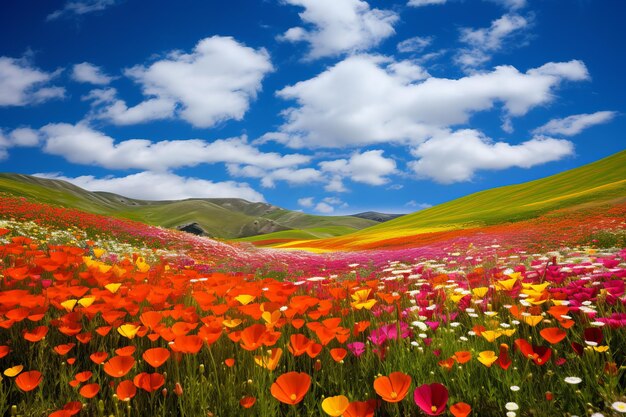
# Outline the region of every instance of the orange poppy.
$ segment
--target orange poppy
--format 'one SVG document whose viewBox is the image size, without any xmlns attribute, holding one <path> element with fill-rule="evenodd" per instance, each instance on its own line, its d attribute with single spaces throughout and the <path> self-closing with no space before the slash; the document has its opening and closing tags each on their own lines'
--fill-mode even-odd
<svg viewBox="0 0 626 417">
<path fill-rule="evenodd" d="M 339 362 L 343 360 L 347 354 L 347 350 L 343 348 L 335 348 L 330 350 L 331 357 L 337 362 Z"/>
<path fill-rule="evenodd" d="M 450 406 L 450 411 L 453 415 L 455 417 L 466 417 L 470 414 L 472 409 L 470 405 L 466 403 L 462 402 L 460 402 Z"/>
<path fill-rule="evenodd" d="M 199 336 L 195 335 L 183 335 L 175 337 L 173 344 L 169 346 L 176 352 L 191 354 L 195 354 L 199 352 L 202 347 L 204 342 Z"/>
<path fill-rule="evenodd" d="M 88 384 L 84 386 L 79 390 L 79 394 L 84 397 L 89 399 L 95 397 L 98 393 L 100 389 L 100 388 L 99 384 L 95 383 L 91 383 L 93 384 Z"/>
<path fill-rule="evenodd" d="M 165 378 L 162 374 L 156 373 L 149 374 L 144 372 L 137 375 L 133 380 L 134 385 L 138 388 L 140 388 L 148 392 L 153 392 L 163 386 L 165 382 Z"/>
<path fill-rule="evenodd" d="M 386 402 L 399 402 L 406 396 L 410 387 L 412 380 L 410 376 L 401 372 L 394 372 L 387 376 L 381 376 L 375 379 L 374 384 L 374 388 L 378 395 L 380 395 Z"/>
<path fill-rule="evenodd" d="M 294 356 L 299 356 L 307 352 L 308 348 L 312 341 L 304 335 L 299 333 L 291 335 L 289 344 L 288 349 Z"/>
<path fill-rule="evenodd" d="M 376 400 L 367 400 L 369 401 L 357 402 L 352 402 L 348 407 L 343 414 L 343 417 L 373 417 L 377 407 L 376 408 L 377 403 Z"/>
<path fill-rule="evenodd" d="M 256 402 L 256 397 L 246 396 L 239 401 L 239 403 L 242 407 L 247 409 L 252 407 Z"/>
<path fill-rule="evenodd" d="M 41 340 L 45 337 L 48 332 L 48 327 L 44 326 L 40 326 L 30 331 L 25 331 L 23 336 L 25 340 L 32 342 L 37 342 Z"/>
<path fill-rule="evenodd" d="M 153 367 L 157 368 L 164 364 L 168 360 L 170 356 L 170 351 L 167 349 L 159 347 L 155 348 L 152 348 L 145 351 L 142 356 L 145 361 Z"/>
<path fill-rule="evenodd" d="M 89 371 L 84 371 L 79 373 L 78 372 L 75 376 L 75 378 L 79 383 L 85 382 L 90 379 L 93 374 Z"/>
<path fill-rule="evenodd" d="M 34 370 L 32 371 L 24 372 L 20 374 L 15 378 L 15 382 L 20 389 L 25 392 L 30 391 L 36 388 L 41 382 L 43 378 L 41 372 Z"/>
<path fill-rule="evenodd" d="M 128 401 L 136 395 L 136 387 L 131 380 L 122 380 L 118 385 L 116 389 L 116 394 L 119 400 L 124 401 Z"/>
<path fill-rule="evenodd" d="M 267 329 L 265 325 L 259 324 L 254 324 L 241 331 L 241 342 L 240 346 L 244 349 L 250 351 L 255 350 L 263 344 Z"/>
<path fill-rule="evenodd" d="M 7 356 L 10 351 L 10 350 L 9 346 L 3 345 L 4 346 L 0 346 L 0 358 Z"/>
<path fill-rule="evenodd" d="M 94 363 L 99 365 L 100 364 L 105 361 L 108 357 L 108 353 L 106 352 L 96 352 L 92 354 L 91 353 L 90 358 Z"/>
<path fill-rule="evenodd" d="M 292 405 L 299 403 L 302 400 L 309 389 L 311 383 L 311 379 L 309 375 L 305 373 L 291 372 L 280 375 L 272 385 L 270 390 L 272 395 L 278 400 L 284 403 Z"/>
<path fill-rule="evenodd" d="M 551 344 L 556 344 L 563 340 L 567 335 L 565 331 L 557 327 L 553 327 L 549 328 L 545 328 L 540 331 L 540 335 Z"/>
<path fill-rule="evenodd" d="M 233 358 L 228 358 L 224 360 L 225 365 L 230 368 L 231 367 L 233 367 L 235 363 L 235 359 Z"/>
<path fill-rule="evenodd" d="M 348 407 L 350 403 L 348 398 L 342 395 L 338 395 L 340 396 L 336 396 L 325 398 L 322 402 L 322 408 L 326 414 L 331 416 L 336 417 L 342 416 Z"/>
<path fill-rule="evenodd" d="M 54 351 L 58 354 L 62 356 L 66 355 L 75 345 L 74 343 L 70 343 L 68 344 L 64 344 L 58 345 L 54 347 Z"/>
<path fill-rule="evenodd" d="M 470 361 L 472 357 L 472 353 L 469 351 L 457 351 L 453 356 L 453 358 L 458 362 L 456 363 L 462 364 L 466 363 Z"/>
<path fill-rule="evenodd" d="M 115 378 L 119 378 L 125 376 L 131 369 L 135 363 L 135 359 L 131 356 L 116 356 L 111 358 L 111 359 L 104 363 L 104 371 L 109 375 Z"/>
<path fill-rule="evenodd" d="M 117 355 L 122 356 L 132 356 L 136 350 L 136 347 L 132 345 L 116 349 L 115 352 Z"/>
<path fill-rule="evenodd" d="M 281 348 L 274 348 L 269 351 L 267 356 L 255 356 L 254 359 L 256 364 L 265 368 L 271 371 L 275 370 L 278 365 L 280 359 L 282 355 L 283 351 Z"/>
</svg>

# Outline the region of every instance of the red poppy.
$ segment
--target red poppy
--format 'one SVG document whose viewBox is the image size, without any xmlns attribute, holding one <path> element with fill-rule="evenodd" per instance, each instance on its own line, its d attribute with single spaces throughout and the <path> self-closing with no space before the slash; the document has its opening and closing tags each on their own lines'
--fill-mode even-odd
<svg viewBox="0 0 626 417">
<path fill-rule="evenodd" d="M 545 328 L 540 331 L 540 335 L 547 341 L 551 344 L 556 344 L 563 340 L 567 335 L 565 331 L 557 327 L 552 327 L 550 328 Z"/>
<path fill-rule="evenodd" d="M 137 375 L 133 380 L 134 385 L 138 388 L 140 388 L 148 392 L 153 392 L 163 386 L 165 382 L 165 378 L 162 374 L 156 373 L 149 374 L 144 372 Z"/>
<path fill-rule="evenodd" d="M 339 362 L 343 360 L 347 354 L 347 350 L 343 348 L 335 348 L 330 350 L 330 354 L 334 361 Z"/>
<path fill-rule="evenodd" d="M 471 413 L 472 409 L 470 405 L 466 403 L 462 402 L 460 402 L 455 404 L 450 407 L 450 411 L 453 415 L 455 417 L 466 417 Z"/>
<path fill-rule="evenodd" d="M 373 417 L 377 407 L 377 400 L 369 400 L 361 402 L 356 401 L 351 403 L 343 414 L 344 417 Z"/>
<path fill-rule="evenodd" d="M 547 347 L 531 345 L 529 342 L 524 339 L 516 339 L 515 343 L 517 347 L 520 351 L 526 358 L 531 359 L 538 365 L 543 365 L 550 359 L 552 351 L 551 349 Z"/>
<path fill-rule="evenodd" d="M 239 403 L 242 407 L 247 409 L 252 407 L 256 402 L 256 397 L 246 396 L 239 401 Z"/>
</svg>

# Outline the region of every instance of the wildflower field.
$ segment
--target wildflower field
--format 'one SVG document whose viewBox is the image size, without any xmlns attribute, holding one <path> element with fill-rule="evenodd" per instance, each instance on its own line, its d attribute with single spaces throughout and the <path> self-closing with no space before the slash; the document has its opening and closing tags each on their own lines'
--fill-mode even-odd
<svg viewBox="0 0 626 417">
<path fill-rule="evenodd" d="M 229 244 L 143 224 L 35 203 L 4 195 L 0 199 L 0 411 L 12 416 L 346 416 L 617 416 L 626 414 L 626 250 L 624 246 L 626 205 L 613 205 L 606 209 L 560 213 L 522 222 L 411 237 L 389 237 L 352 252 L 334 246 L 326 253 L 253 248 L 250 244 Z"/>
</svg>

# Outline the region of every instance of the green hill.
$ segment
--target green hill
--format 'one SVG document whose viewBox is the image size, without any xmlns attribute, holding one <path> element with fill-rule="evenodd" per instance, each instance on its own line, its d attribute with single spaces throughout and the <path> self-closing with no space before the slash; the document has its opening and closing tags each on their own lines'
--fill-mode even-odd
<svg viewBox="0 0 626 417">
<path fill-rule="evenodd" d="M 194 223 L 200 226 L 209 236 L 230 239 L 296 229 L 315 229 L 311 233 L 326 237 L 354 231 L 374 225 L 376 221 L 349 216 L 315 216 L 283 209 L 267 203 L 257 203 L 234 198 L 194 199 L 175 201 L 149 201 L 133 199 L 110 193 L 87 191 L 64 181 L 46 179 L 26 175 L 5 173 L 0 175 L 0 191 L 17 196 L 21 196 L 41 202 L 66 207 L 76 208 L 84 211 L 140 221 L 148 224 L 174 228 Z M 308 231 L 304 230 L 301 234 L 307 235 Z"/>
<path fill-rule="evenodd" d="M 385 222 L 339 237 L 314 241 L 308 240 L 286 242 L 275 246 L 295 248 L 350 248 L 387 238 L 406 236 L 439 231 L 489 225 L 528 219 L 559 209 L 573 209 L 609 203 L 626 202 L 626 151 L 625 150 L 590 164 L 541 179 L 525 183 L 486 190 Z M 255 239 L 263 240 L 262 236 Z"/>
</svg>

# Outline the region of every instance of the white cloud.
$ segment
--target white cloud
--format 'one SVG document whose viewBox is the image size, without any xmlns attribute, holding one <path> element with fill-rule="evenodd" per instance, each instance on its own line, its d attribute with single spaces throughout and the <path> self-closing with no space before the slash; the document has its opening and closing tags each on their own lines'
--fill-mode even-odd
<svg viewBox="0 0 626 417">
<path fill-rule="evenodd" d="M 227 168 L 230 175 L 236 177 L 260 178 L 262 186 L 266 188 L 274 188 L 277 181 L 283 181 L 293 185 L 303 185 L 323 181 L 323 176 L 319 171 L 313 168 L 299 168 L 301 169 L 288 168 L 268 169 L 250 165 L 242 166 L 235 164 L 228 164 Z"/>
<path fill-rule="evenodd" d="M 40 137 L 37 131 L 29 128 L 17 128 L 5 134 L 1 128 L 0 131 L 0 160 L 8 159 L 9 154 L 8 149 L 15 147 L 33 147 L 38 145 L 40 141 Z"/>
<path fill-rule="evenodd" d="M 432 43 L 434 37 L 430 36 L 424 37 L 416 36 L 402 41 L 397 44 L 397 50 L 402 53 L 411 53 L 409 52 L 419 53 L 421 52 Z"/>
<path fill-rule="evenodd" d="M 554 99 L 554 90 L 564 81 L 581 81 L 589 78 L 585 65 L 580 61 L 549 63 L 524 73 L 511 66 L 499 66 L 489 72 L 475 73 L 459 79 L 428 77 L 423 69 L 411 61 L 397 61 L 381 56 L 360 55 L 349 57 L 312 78 L 284 88 L 277 93 L 283 99 L 296 101 L 296 106 L 286 109 L 283 113 L 286 120 L 279 131 L 265 134 L 258 142 L 273 140 L 292 147 L 325 148 L 355 147 L 383 143 L 420 143 L 446 127 L 467 123 L 473 113 L 494 109 L 495 104 L 502 104 L 504 117 L 522 116 L 534 107 L 547 104 Z"/>
<path fill-rule="evenodd" d="M 444 4 L 448 1 L 446 0 L 409 0 L 408 5 L 411 6 L 416 7 L 420 7 L 430 5 L 439 5 Z"/>
<path fill-rule="evenodd" d="M 409 207 L 417 210 L 421 210 L 426 209 L 432 207 L 432 204 L 426 203 L 419 203 L 414 200 L 411 200 L 404 205 L 407 207 Z"/>
<path fill-rule="evenodd" d="M 265 201 L 264 197 L 245 183 L 239 183 L 231 181 L 221 182 L 216 182 L 195 178 L 188 178 L 165 172 L 158 173 L 146 171 L 122 177 L 109 177 L 97 178 L 91 175 L 75 177 L 68 177 L 56 174 L 43 173 L 33 174 L 36 176 L 67 181 L 87 190 L 110 192 L 132 198 L 150 200 L 175 200 L 191 198 L 240 198 L 250 201 L 256 201 L 261 202 Z"/>
<path fill-rule="evenodd" d="M 297 200 L 298 205 L 302 207 L 308 208 L 313 207 L 314 203 L 314 198 L 312 197 L 305 197 Z"/>
<path fill-rule="evenodd" d="M 98 90 L 88 97 L 94 100 L 96 107 L 94 113 L 97 117 L 107 119 L 116 124 L 125 125 L 166 118 L 179 117 L 196 127 L 211 127 L 219 123 L 230 119 L 241 120 L 261 88 L 261 82 L 265 75 L 273 70 L 269 55 L 264 48 L 256 50 L 246 46 L 229 37 L 214 36 L 200 40 L 191 53 L 173 51 L 164 58 L 146 66 L 139 65 L 126 70 L 125 74 L 141 85 L 146 100 L 134 106 L 130 107 L 122 100 L 116 98 L 115 90 Z"/>
<path fill-rule="evenodd" d="M 527 168 L 549 162 L 558 160 L 573 153 L 574 146 L 570 141 L 537 136 L 525 142 L 516 145 L 512 145 L 505 142 L 494 142 L 476 130 L 465 129 L 434 137 L 415 147 L 411 152 L 418 160 L 408 163 L 412 170 L 420 177 L 430 178 L 440 183 L 446 184 L 471 180 L 477 170 L 501 170 L 513 167 Z"/>
<path fill-rule="evenodd" d="M 331 192 L 347 192 L 348 190 L 344 185 L 341 176 L 333 176 L 328 183 L 324 188 L 326 191 Z"/>
<path fill-rule="evenodd" d="M 103 10 L 120 2 L 117 0 L 74 0 L 72 1 L 68 1 L 63 8 L 55 11 L 47 16 L 46 20 L 51 21 L 63 17 L 81 16 L 87 14 Z"/>
<path fill-rule="evenodd" d="M 606 123 L 612 120 L 617 114 L 615 111 L 601 111 L 590 114 L 581 114 L 569 116 L 561 119 L 555 119 L 551 120 L 546 124 L 534 130 L 533 133 L 538 134 L 558 134 L 566 136 L 573 136 L 578 134 L 584 130 L 595 125 Z"/>
<path fill-rule="evenodd" d="M 48 73 L 32 66 L 24 59 L 16 59 L 4 56 L 0 58 L 0 107 L 7 106 L 23 106 L 31 104 L 37 104 L 52 99 L 59 98 L 63 98 L 65 94 L 65 88 L 54 86 L 48 86 L 48 84 L 59 72 Z"/>
<path fill-rule="evenodd" d="M 324 161 L 319 164 L 322 170 L 339 177 L 348 177 L 353 181 L 373 185 L 382 185 L 388 182 L 387 176 L 396 172 L 396 164 L 394 160 L 389 158 L 384 158 L 382 150 L 373 150 L 360 153 L 355 153 L 348 159 L 341 159 L 330 161 Z"/>
<path fill-rule="evenodd" d="M 113 138 L 82 124 L 74 125 L 63 123 L 45 125 L 39 130 L 45 140 L 44 151 L 51 154 L 62 156 L 70 162 L 88 165 L 96 165 L 112 169 L 138 169 L 156 171 L 164 171 L 174 168 L 216 163 L 247 164 L 267 169 L 276 169 L 290 167 L 308 162 L 310 157 L 298 154 L 283 155 L 273 152 L 265 153 L 248 143 L 245 137 L 214 140 L 210 142 L 200 139 L 152 141 L 144 139 L 132 139 L 116 142 Z"/>
<path fill-rule="evenodd" d="M 488 0 L 492 2 L 497 3 L 508 9 L 513 10 L 517 10 L 525 7 L 527 3 L 527 0 Z"/>
<path fill-rule="evenodd" d="M 490 28 L 482 28 L 478 29 L 466 28 L 461 29 L 460 41 L 468 45 L 468 48 L 461 49 L 455 59 L 457 63 L 467 70 L 480 66 L 489 61 L 492 54 L 502 49 L 505 43 L 509 42 L 523 31 L 529 25 L 529 21 L 520 15 L 512 14 L 507 14 L 491 22 Z"/>
<path fill-rule="evenodd" d="M 113 78 L 104 74 L 101 68 L 92 64 L 87 62 L 84 62 L 79 64 L 74 64 L 72 72 L 72 78 L 76 81 L 85 83 L 89 83 L 99 85 L 105 85 L 110 83 Z"/>
<path fill-rule="evenodd" d="M 334 207 L 324 202 L 320 202 L 315 206 L 315 210 L 320 213 L 327 214 L 333 213 L 335 209 L 334 208 Z"/>
<path fill-rule="evenodd" d="M 306 8 L 299 15 L 304 23 L 312 26 L 312 28 L 294 27 L 286 31 L 279 39 L 292 42 L 306 42 L 310 43 L 309 59 L 314 59 L 330 56 L 335 56 L 345 53 L 368 50 L 395 33 L 393 26 L 399 19 L 398 14 L 390 10 L 372 9 L 366 1 L 356 0 L 283 0 L 284 3 Z"/>
</svg>

